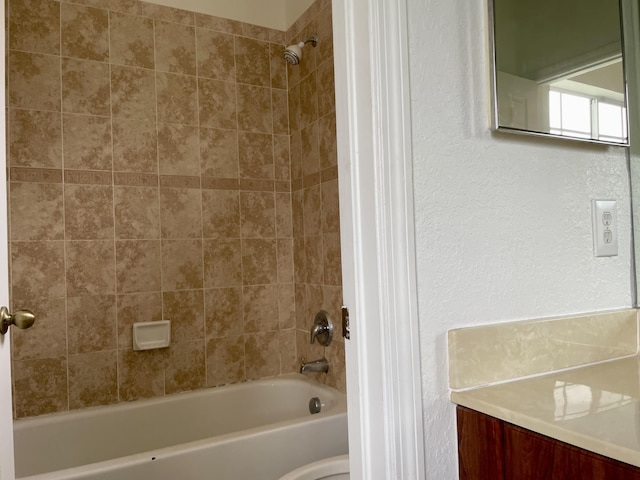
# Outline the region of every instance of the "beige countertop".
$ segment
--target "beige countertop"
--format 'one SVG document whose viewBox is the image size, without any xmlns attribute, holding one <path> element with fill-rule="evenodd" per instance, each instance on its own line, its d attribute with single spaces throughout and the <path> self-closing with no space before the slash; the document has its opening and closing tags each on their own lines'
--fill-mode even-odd
<svg viewBox="0 0 640 480">
<path fill-rule="evenodd" d="M 451 400 L 455 403 L 570 444 L 640 467 L 640 359 L 636 356 L 625 358 L 548 374 L 532 378 L 509 381 L 504 383 L 462 391 L 451 391 Z"/>
</svg>

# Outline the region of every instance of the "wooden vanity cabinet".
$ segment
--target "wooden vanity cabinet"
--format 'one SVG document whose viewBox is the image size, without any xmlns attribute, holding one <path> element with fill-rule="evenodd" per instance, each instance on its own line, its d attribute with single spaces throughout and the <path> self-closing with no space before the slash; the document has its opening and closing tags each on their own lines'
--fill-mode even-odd
<svg viewBox="0 0 640 480">
<path fill-rule="evenodd" d="M 640 468 L 635 467 L 570 445 L 516 426 L 470 409 L 457 406 L 459 480 L 640 480 Z"/>
</svg>

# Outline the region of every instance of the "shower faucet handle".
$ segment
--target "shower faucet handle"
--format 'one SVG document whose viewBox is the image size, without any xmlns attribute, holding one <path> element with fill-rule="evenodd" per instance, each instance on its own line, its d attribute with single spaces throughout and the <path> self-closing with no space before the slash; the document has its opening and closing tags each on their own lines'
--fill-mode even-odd
<svg viewBox="0 0 640 480">
<path fill-rule="evenodd" d="M 334 327 L 330 320 L 328 312 L 320 310 L 315 317 L 313 326 L 310 333 L 310 343 L 315 343 L 316 337 L 321 346 L 329 346 L 332 340 Z"/>
</svg>

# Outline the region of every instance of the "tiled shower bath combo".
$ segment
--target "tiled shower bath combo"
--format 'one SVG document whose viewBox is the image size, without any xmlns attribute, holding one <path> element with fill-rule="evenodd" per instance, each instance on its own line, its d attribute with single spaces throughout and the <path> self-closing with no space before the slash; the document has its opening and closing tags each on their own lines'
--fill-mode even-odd
<svg viewBox="0 0 640 480">
<path fill-rule="evenodd" d="M 339 337 L 327 348 L 309 344 L 309 331 L 316 311 L 325 309 L 338 321 L 342 302 L 331 13 L 330 0 L 317 0 L 287 32 L 131 0 L 10 0 L 8 4 L 8 139 L 11 283 L 11 309 L 30 308 L 38 317 L 33 329 L 12 332 L 15 417 L 19 418 L 153 397 L 299 371 L 300 357 L 329 359 L 330 373 L 316 375 L 318 380 L 345 391 L 344 344 Z M 170 319 L 172 343 L 168 349 L 132 351 L 132 323 Z M 283 58 L 284 46 L 318 33 L 318 47 L 306 47 L 301 65 L 288 66 Z"/>
</svg>

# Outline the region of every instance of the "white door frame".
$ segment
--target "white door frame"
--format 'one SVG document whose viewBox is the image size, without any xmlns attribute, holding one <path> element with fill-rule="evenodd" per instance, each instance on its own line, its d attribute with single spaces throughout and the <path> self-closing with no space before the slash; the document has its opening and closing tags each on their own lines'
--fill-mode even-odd
<svg viewBox="0 0 640 480">
<path fill-rule="evenodd" d="M 10 334 L 6 334 L 4 337 L 0 336 L 0 480 L 15 480 L 13 448 L 13 435 L 11 387 Z M 5 92 L 4 87 L 0 96 L 0 305 L 9 306 L 8 273 L 8 240 L 7 229 L 8 221 L 7 210 L 6 165 Z M 0 5 L 0 17 L 2 21 L 0 28 L 0 48 L 2 61 L 0 63 L 0 78 L 5 79 L 5 54 L 4 1 Z"/>
<path fill-rule="evenodd" d="M 344 302 L 350 309 L 351 340 L 346 340 L 347 377 L 351 476 L 357 479 L 425 479 L 415 260 L 413 205 L 411 136 L 408 61 L 406 0 L 333 0 L 334 55 L 335 65 Z"/>
</svg>

